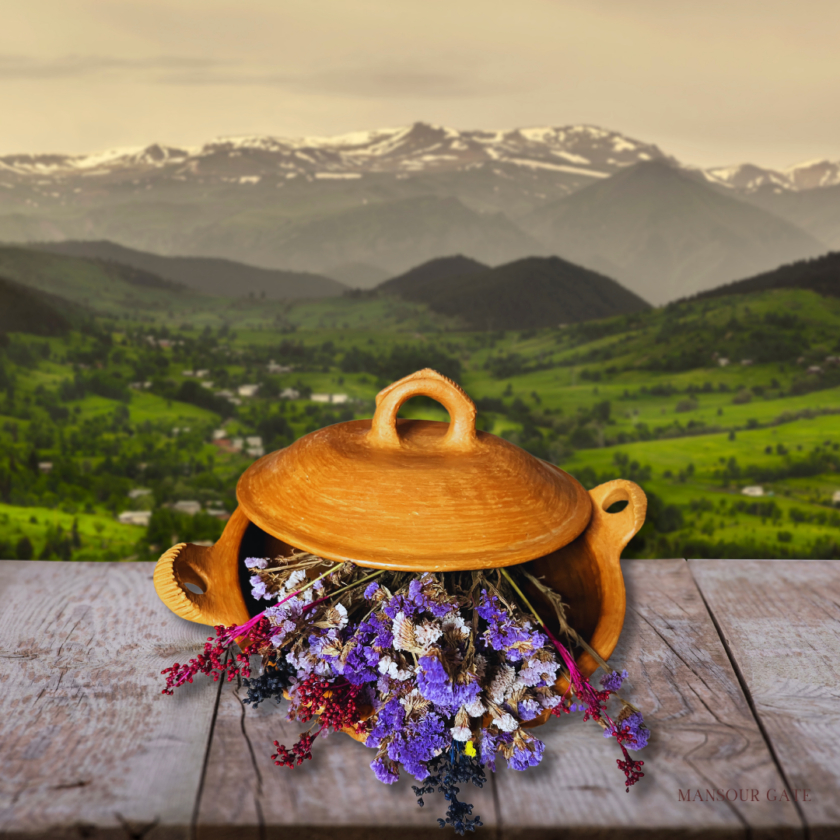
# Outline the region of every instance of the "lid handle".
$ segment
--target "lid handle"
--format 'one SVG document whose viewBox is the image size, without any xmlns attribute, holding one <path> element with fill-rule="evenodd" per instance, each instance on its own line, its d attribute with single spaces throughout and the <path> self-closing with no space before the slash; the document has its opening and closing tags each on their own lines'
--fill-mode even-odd
<svg viewBox="0 0 840 840">
<path fill-rule="evenodd" d="M 449 428 L 441 443 L 442 447 L 451 450 L 465 450 L 472 447 L 476 439 L 475 417 L 476 411 L 474 403 L 456 383 L 432 369 L 424 369 L 399 380 L 381 391 L 376 398 L 376 409 L 368 436 L 372 443 L 382 447 L 393 448 L 401 445 L 396 426 L 398 409 L 409 399 L 415 396 L 428 396 L 442 404 L 447 410 L 451 419 Z"/>
</svg>

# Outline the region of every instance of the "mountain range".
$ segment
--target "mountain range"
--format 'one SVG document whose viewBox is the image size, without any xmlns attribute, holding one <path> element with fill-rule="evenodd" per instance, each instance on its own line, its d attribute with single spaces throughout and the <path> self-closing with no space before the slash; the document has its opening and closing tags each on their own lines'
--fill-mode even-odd
<svg viewBox="0 0 840 840">
<path fill-rule="evenodd" d="M 652 303 L 659 304 L 778 266 L 782 262 L 822 253 L 827 249 L 818 240 L 789 222 L 710 187 L 692 174 L 660 160 L 638 164 L 535 211 L 527 218 L 534 235 L 568 259 L 611 276 Z"/>
<path fill-rule="evenodd" d="M 435 257 L 458 252 L 493 266 L 532 256 L 558 256 L 608 274 L 651 302 L 663 302 L 840 247 L 840 162 L 816 161 L 781 170 L 746 165 L 702 169 L 681 163 L 655 145 L 590 125 L 501 131 L 465 131 L 418 123 L 411 126 L 325 138 L 248 137 L 223 139 L 194 148 L 152 146 L 85 156 L 20 154 L 0 157 L 0 241 L 18 242 L 107 239 L 133 249 L 171 257 L 216 257 L 268 269 L 325 276 L 365 288 Z"/>
</svg>

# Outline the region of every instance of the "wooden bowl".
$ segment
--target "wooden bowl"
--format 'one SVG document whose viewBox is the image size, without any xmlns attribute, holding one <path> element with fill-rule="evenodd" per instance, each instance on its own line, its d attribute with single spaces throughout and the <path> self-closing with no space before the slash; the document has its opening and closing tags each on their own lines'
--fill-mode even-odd
<svg viewBox="0 0 840 840">
<path fill-rule="evenodd" d="M 475 406 L 458 386 L 433 371 L 423 370 L 388 387 L 378 395 L 374 419 L 337 424 L 312 433 L 256 462 L 244 473 L 237 487 L 238 505 L 218 542 L 210 547 L 181 543 L 161 555 L 153 580 L 161 600 L 181 618 L 213 626 L 244 624 L 250 617 L 243 591 L 248 579 L 244 558 L 288 555 L 295 547 L 332 560 L 351 560 L 361 566 L 416 571 L 449 571 L 507 566 L 520 563 L 562 595 L 569 606 L 569 622 L 605 660 L 616 647 L 625 614 L 625 589 L 619 561 L 622 550 L 644 522 L 647 500 L 638 485 L 621 479 L 604 483 L 587 493 L 573 477 L 495 436 L 475 430 Z M 420 393 L 437 399 L 448 409 L 452 423 L 396 420 L 399 405 Z M 551 629 L 553 611 L 532 586 L 527 593 Z M 587 677 L 599 666 L 588 653 L 581 652 L 576 662 Z M 619 500 L 628 502 L 623 511 L 608 514 L 607 509 Z M 201 594 L 186 589 L 186 583 L 201 590 Z"/>
</svg>

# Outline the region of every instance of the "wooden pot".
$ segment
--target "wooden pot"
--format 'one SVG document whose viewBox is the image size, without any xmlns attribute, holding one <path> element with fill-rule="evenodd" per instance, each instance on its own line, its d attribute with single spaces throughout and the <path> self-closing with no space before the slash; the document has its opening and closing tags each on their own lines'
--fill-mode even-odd
<svg viewBox="0 0 840 840">
<path fill-rule="evenodd" d="M 244 558 L 288 555 L 294 547 L 331 560 L 351 560 L 360 566 L 415 571 L 451 571 L 525 564 L 530 573 L 545 580 L 569 604 L 568 621 L 605 660 L 616 647 L 625 614 L 625 589 L 619 561 L 622 550 L 645 522 L 646 498 L 637 484 L 619 478 L 587 491 L 570 475 L 494 435 L 475 430 L 475 405 L 457 385 L 434 371 L 423 370 L 389 386 L 379 394 L 373 420 L 342 423 L 308 434 L 288 447 L 261 458 L 244 473 L 237 486 L 238 505 L 218 542 L 209 548 L 181 542 L 161 555 L 153 580 L 161 600 L 181 618 L 211 626 L 244 624 L 250 617 L 243 591 L 249 575 L 244 568 Z M 433 397 L 447 407 L 452 423 L 397 420 L 399 405 L 417 394 Z M 533 587 L 527 593 L 551 629 L 553 612 Z M 593 658 L 583 651 L 576 660 L 587 677 L 598 668 Z M 619 500 L 628 502 L 623 511 L 608 514 L 607 509 Z"/>
</svg>

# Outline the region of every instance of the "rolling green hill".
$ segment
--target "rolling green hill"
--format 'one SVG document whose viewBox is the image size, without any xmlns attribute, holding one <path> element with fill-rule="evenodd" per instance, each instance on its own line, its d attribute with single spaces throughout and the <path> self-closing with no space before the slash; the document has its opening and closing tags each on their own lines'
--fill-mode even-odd
<svg viewBox="0 0 840 840">
<path fill-rule="evenodd" d="M 428 261 L 382 283 L 377 286 L 377 291 L 387 294 L 395 294 L 407 299 L 418 300 L 422 299 L 424 289 L 428 286 L 450 278 L 466 276 L 489 270 L 489 266 L 465 256 L 459 255 L 438 258 Z"/>
<path fill-rule="evenodd" d="M 348 287 L 331 278 L 309 273 L 260 268 L 220 258 L 163 256 L 124 247 L 110 241 L 64 241 L 66 242 L 31 243 L 28 247 L 52 253 L 91 259 L 102 262 L 106 266 L 127 266 L 168 280 L 203 294 L 226 297 L 240 297 L 250 295 L 260 295 L 273 299 L 319 298 L 339 295 Z"/>
<path fill-rule="evenodd" d="M 702 299 L 738 294 L 744 294 L 785 288 L 810 290 L 824 296 L 840 297 L 840 252 L 833 252 L 823 256 L 809 260 L 805 260 L 782 266 L 772 271 L 753 277 L 741 280 L 701 293 L 695 297 Z"/>
<path fill-rule="evenodd" d="M 189 304 L 197 305 L 203 298 L 192 291 L 135 268 L 15 247 L 0 247 L 0 274 L 24 286 L 59 296 L 101 313 L 123 313 L 136 315 L 145 312 L 177 309 Z"/>
<path fill-rule="evenodd" d="M 0 333 L 17 332 L 46 336 L 64 335 L 70 328 L 71 323 L 67 316 L 68 309 L 74 308 L 67 301 L 55 296 L 36 292 L 23 286 L 0 277 Z"/>
<path fill-rule="evenodd" d="M 433 261 L 379 287 L 383 291 L 392 290 L 410 300 L 425 303 L 433 310 L 463 320 L 473 329 L 531 329 L 598 319 L 647 309 L 648 303 L 609 278 L 556 257 L 523 259 L 492 269 L 480 270 L 480 264 L 462 257 L 455 257 L 439 266 L 440 261 Z"/>
</svg>

